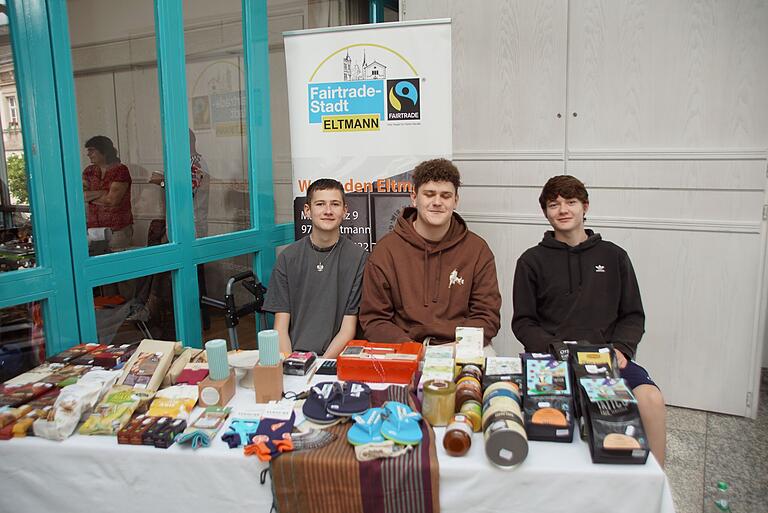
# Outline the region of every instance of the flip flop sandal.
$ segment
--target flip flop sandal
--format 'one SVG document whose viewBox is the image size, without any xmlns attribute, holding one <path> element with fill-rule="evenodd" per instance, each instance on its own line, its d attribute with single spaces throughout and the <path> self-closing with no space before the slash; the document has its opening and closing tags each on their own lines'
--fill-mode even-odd
<svg viewBox="0 0 768 513">
<path fill-rule="evenodd" d="M 383 420 L 383 412 L 382 408 L 371 408 L 361 415 L 353 415 L 352 417 L 355 423 L 350 429 L 347 434 L 348 442 L 353 445 L 361 445 L 386 441 L 381 434 L 381 428 Z"/>
<path fill-rule="evenodd" d="M 384 404 L 386 418 L 382 424 L 381 431 L 382 436 L 399 444 L 406 445 L 415 445 L 420 443 L 422 439 L 422 434 L 421 427 L 419 422 L 422 417 L 420 413 L 414 412 L 408 405 L 398 402 L 390 401 Z"/>
<path fill-rule="evenodd" d="M 369 386 L 363 383 L 351 381 L 339 385 L 341 393 L 336 395 L 328 400 L 327 405 L 327 409 L 328 413 L 338 416 L 351 416 L 355 414 L 363 413 L 371 407 L 370 399 L 371 391 Z"/>
<path fill-rule="evenodd" d="M 317 424 L 327 424 L 336 421 L 336 416 L 328 412 L 328 402 L 341 392 L 337 382 L 321 382 L 311 388 L 309 395 L 305 401 L 302 408 L 302 412 L 307 419 Z"/>
</svg>

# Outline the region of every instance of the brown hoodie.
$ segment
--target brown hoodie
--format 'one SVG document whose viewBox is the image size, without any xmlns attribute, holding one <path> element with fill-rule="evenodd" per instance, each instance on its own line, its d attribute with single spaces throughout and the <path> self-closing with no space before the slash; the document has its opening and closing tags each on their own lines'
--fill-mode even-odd
<svg viewBox="0 0 768 513">
<path fill-rule="evenodd" d="M 366 339 L 377 342 L 400 342 L 412 340 L 421 341 L 428 336 L 444 341 L 454 341 L 456 326 L 480 327 L 484 329 L 485 344 L 488 345 L 499 330 L 501 302 L 493 253 L 483 239 L 467 229 L 466 222 L 454 212 L 449 229 L 443 240 L 436 242 L 427 241 L 418 234 L 413 226 L 417 213 L 415 208 L 409 206 L 398 220 L 394 230 L 379 241 L 369 259 L 364 272 L 362 297 L 359 315 Z"/>
</svg>

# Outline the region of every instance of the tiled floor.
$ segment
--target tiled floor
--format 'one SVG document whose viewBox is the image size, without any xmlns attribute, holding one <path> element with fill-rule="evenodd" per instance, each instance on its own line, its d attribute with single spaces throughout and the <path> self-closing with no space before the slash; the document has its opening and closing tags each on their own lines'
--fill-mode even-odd
<svg viewBox="0 0 768 513">
<path fill-rule="evenodd" d="M 672 489 L 675 506 L 678 513 L 706 513 L 704 506 L 708 494 L 712 492 L 717 481 L 725 481 L 731 486 L 732 508 L 735 513 L 768 513 L 768 369 L 763 369 L 758 415 L 756 420 L 668 406 L 667 419 L 668 436 L 666 472 Z"/>
</svg>

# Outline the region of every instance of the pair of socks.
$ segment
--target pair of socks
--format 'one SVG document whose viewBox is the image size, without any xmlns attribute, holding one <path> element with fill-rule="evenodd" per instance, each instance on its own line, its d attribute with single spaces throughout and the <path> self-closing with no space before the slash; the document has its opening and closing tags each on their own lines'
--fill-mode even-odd
<svg viewBox="0 0 768 513">
<path fill-rule="evenodd" d="M 295 413 L 291 413 L 291 417 L 287 420 L 266 418 L 261 419 L 258 428 L 249 445 L 245 446 L 244 451 L 245 455 L 254 455 L 258 457 L 260 461 L 268 462 L 281 453 L 288 452 L 293 450 L 293 442 L 291 438 L 291 434 L 295 421 Z"/>
</svg>

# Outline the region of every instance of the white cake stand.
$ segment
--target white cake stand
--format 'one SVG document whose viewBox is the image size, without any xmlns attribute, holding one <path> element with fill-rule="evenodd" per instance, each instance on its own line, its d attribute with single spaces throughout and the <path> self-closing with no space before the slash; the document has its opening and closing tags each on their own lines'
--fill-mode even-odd
<svg viewBox="0 0 768 513">
<path fill-rule="evenodd" d="M 228 352 L 228 362 L 230 367 L 234 368 L 239 381 L 239 385 L 245 388 L 254 389 L 253 376 L 253 368 L 256 364 L 258 360 L 259 354 L 259 350 L 239 350 Z"/>
</svg>

